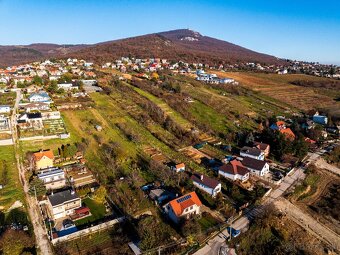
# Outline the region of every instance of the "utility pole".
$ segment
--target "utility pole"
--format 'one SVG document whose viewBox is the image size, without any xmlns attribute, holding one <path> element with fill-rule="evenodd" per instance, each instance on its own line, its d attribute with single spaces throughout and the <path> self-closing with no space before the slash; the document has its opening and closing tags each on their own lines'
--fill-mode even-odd
<svg viewBox="0 0 340 255">
<path fill-rule="evenodd" d="M 37 201 L 37 195 L 36 190 L 36 186 L 34 186 L 35 195 L 36 203 Z"/>
</svg>

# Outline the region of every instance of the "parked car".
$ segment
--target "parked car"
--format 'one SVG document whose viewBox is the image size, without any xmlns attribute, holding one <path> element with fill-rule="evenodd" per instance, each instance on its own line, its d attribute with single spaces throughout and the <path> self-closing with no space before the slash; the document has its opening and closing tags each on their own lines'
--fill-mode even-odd
<svg viewBox="0 0 340 255">
<path fill-rule="evenodd" d="M 237 230 L 231 227 L 227 227 L 228 233 L 231 234 L 232 237 L 234 238 L 240 235 L 241 231 L 239 230 Z"/>
<path fill-rule="evenodd" d="M 63 228 L 66 229 L 76 226 L 75 225 L 73 221 L 69 219 L 65 219 L 64 221 L 63 219 Z"/>
<path fill-rule="evenodd" d="M 273 171 L 273 176 L 279 179 L 282 179 L 284 177 L 283 173 L 279 171 L 275 171 L 274 173 Z"/>
</svg>

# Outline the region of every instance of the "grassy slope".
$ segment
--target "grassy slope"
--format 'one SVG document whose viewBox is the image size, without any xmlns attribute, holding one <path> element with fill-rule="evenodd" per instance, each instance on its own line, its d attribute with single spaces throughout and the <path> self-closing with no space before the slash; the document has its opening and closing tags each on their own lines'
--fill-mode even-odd
<svg viewBox="0 0 340 255">
<path fill-rule="evenodd" d="M 96 102 L 100 108 L 99 112 L 101 112 L 103 116 L 108 116 L 108 118 L 112 124 L 122 122 L 127 124 L 137 133 L 141 136 L 141 141 L 137 144 L 132 144 L 130 145 L 140 151 L 145 146 L 151 146 L 160 150 L 163 154 L 172 159 L 185 162 L 190 166 L 196 169 L 204 170 L 199 166 L 198 166 L 193 162 L 189 160 L 179 153 L 171 149 L 151 134 L 149 130 L 148 130 L 134 119 L 125 111 L 120 107 L 119 102 L 113 100 L 113 98 L 106 95 L 96 93 L 91 95 L 91 96 Z M 188 122 L 180 117 L 183 122 L 181 123 Z M 177 112 L 176 116 L 180 116 Z"/>
<path fill-rule="evenodd" d="M 9 208 L 16 200 L 20 200 L 23 204 L 25 202 L 24 199 L 24 195 L 22 187 L 19 179 L 18 172 L 15 161 L 14 148 L 11 146 L 1 146 L 0 149 L 0 160 L 2 160 L 6 161 L 8 169 L 8 174 L 9 182 L 4 188 L 0 190 L 0 206 L 2 207 L 3 206 L 5 210 Z M 2 172 L 0 172 L 0 177 L 2 174 Z"/>
<path fill-rule="evenodd" d="M 156 104 L 167 114 L 174 119 L 177 123 L 182 125 L 184 128 L 189 129 L 194 126 L 190 123 L 190 122 L 183 118 L 180 114 L 175 111 L 170 107 L 162 100 L 147 92 L 138 88 L 134 87 L 132 88 L 136 91 L 141 95 L 145 97 Z"/>
<path fill-rule="evenodd" d="M 296 80 L 315 80 L 313 81 L 323 80 L 324 78 L 315 77 L 297 74 L 284 75 L 257 73 L 248 73 L 229 72 L 225 73 L 221 72 L 214 72 L 223 77 L 231 77 L 238 81 L 244 86 L 253 90 L 258 91 L 266 95 L 293 106 L 294 107 L 304 110 L 310 109 L 314 107 L 322 107 L 329 108 L 334 106 L 335 102 L 332 97 L 320 93 L 320 89 L 310 88 L 292 85 L 290 82 Z"/>
<path fill-rule="evenodd" d="M 226 130 L 236 130 L 240 128 L 234 125 L 234 121 L 238 121 L 241 127 L 248 129 L 256 128 L 257 124 L 253 121 L 259 116 L 268 117 L 274 114 L 283 114 L 286 109 L 286 104 L 265 95 L 249 90 L 247 90 L 240 95 L 236 95 L 211 84 L 207 84 L 195 81 L 191 78 L 182 76 L 177 76 L 174 78 L 182 84 L 181 88 L 184 93 L 188 94 L 198 102 L 193 103 L 191 109 L 191 113 L 201 121 L 205 121 L 210 124 L 211 128 L 216 131 L 219 132 Z M 208 121 L 213 119 L 215 123 Z"/>
</svg>

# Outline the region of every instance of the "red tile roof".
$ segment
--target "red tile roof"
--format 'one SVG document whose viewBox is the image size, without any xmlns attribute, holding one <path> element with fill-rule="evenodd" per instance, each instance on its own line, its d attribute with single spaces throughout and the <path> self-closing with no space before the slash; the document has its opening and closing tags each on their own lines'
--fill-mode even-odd
<svg viewBox="0 0 340 255">
<path fill-rule="evenodd" d="M 178 217 L 182 215 L 185 209 L 193 205 L 201 206 L 202 204 L 197 195 L 195 192 L 191 192 L 191 193 L 185 195 L 181 197 L 175 199 L 169 202 L 170 206 L 171 206 L 176 216 Z"/>
<path fill-rule="evenodd" d="M 281 128 L 279 127 L 281 126 L 285 126 L 285 122 L 283 121 L 277 121 L 276 123 L 277 127 Z"/>
<path fill-rule="evenodd" d="M 235 175 L 238 174 L 243 176 L 250 172 L 249 171 L 246 167 L 245 168 L 241 162 L 235 159 L 226 164 L 222 165 L 219 169 L 219 170 L 224 172 L 227 173 Z"/>
<path fill-rule="evenodd" d="M 280 129 L 280 132 L 286 136 L 286 138 L 293 140 L 295 139 L 295 135 L 291 129 L 290 128 L 286 128 L 284 129 Z"/>
<path fill-rule="evenodd" d="M 176 169 L 184 168 L 185 166 L 185 164 L 183 163 L 178 164 L 176 165 Z"/>
<path fill-rule="evenodd" d="M 33 155 L 35 161 L 39 161 L 45 156 L 53 160 L 54 159 L 54 155 L 52 151 L 50 150 L 46 150 L 48 151 L 43 151 L 35 153 Z"/>
</svg>

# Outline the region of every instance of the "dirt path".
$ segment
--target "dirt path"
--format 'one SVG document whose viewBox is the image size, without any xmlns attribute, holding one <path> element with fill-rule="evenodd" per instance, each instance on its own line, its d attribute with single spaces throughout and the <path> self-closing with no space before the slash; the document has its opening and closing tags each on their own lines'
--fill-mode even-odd
<svg viewBox="0 0 340 255">
<path fill-rule="evenodd" d="M 308 214 L 307 214 L 284 198 L 280 198 L 274 202 L 275 207 L 283 212 L 295 222 L 309 232 L 332 247 L 335 250 L 339 252 L 340 250 L 340 236 L 322 224 L 321 224 Z"/>
<path fill-rule="evenodd" d="M 319 158 L 315 163 L 316 166 L 320 168 L 324 169 L 337 175 L 340 176 L 340 169 L 337 167 L 333 165 L 327 163 L 323 158 Z"/>
<path fill-rule="evenodd" d="M 24 190 L 27 204 L 27 210 L 31 220 L 33 227 L 36 242 L 37 246 L 38 254 L 47 255 L 54 255 L 49 241 L 47 235 L 43 222 L 43 220 L 39 211 L 39 207 L 36 200 L 28 194 L 29 188 L 28 183 L 25 176 L 25 170 L 21 161 L 20 160 L 19 148 L 19 144 L 15 122 L 15 115 L 18 105 L 20 98 L 20 91 L 17 91 L 17 99 L 14 108 L 13 107 L 12 124 L 13 129 L 12 136 L 14 145 L 17 168 L 19 172 L 19 177 Z"/>
<path fill-rule="evenodd" d="M 101 122 L 105 128 L 111 127 L 110 126 L 109 124 L 98 111 L 92 108 L 90 110 L 95 118 Z"/>
</svg>

